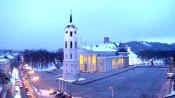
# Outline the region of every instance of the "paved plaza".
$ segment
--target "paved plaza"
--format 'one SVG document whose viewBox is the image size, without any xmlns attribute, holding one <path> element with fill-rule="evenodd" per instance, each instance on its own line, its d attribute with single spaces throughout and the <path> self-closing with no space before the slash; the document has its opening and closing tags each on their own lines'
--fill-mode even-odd
<svg viewBox="0 0 175 98">
<path fill-rule="evenodd" d="M 57 90 L 61 88 L 65 91 L 75 96 L 80 96 L 84 98 L 111 98 L 112 95 L 111 92 L 113 88 L 114 94 L 114 98 L 154 98 L 154 97 L 158 92 L 160 89 L 163 82 L 166 78 L 166 73 L 168 69 L 166 68 L 156 67 L 158 68 L 150 67 L 137 67 L 135 68 L 131 68 L 130 70 L 117 74 L 106 77 L 102 79 L 98 79 L 97 81 L 94 81 L 83 84 L 71 83 L 67 83 L 63 85 L 62 84 L 61 82 L 55 80 L 60 76 L 58 72 L 58 74 L 49 73 L 45 72 L 38 72 L 41 78 L 41 80 L 36 83 L 35 83 L 39 88 L 43 89 L 47 89 L 51 88 Z M 109 86 L 113 87 L 112 88 L 112 89 L 109 89 Z M 60 88 L 60 82 L 62 86 Z"/>
</svg>

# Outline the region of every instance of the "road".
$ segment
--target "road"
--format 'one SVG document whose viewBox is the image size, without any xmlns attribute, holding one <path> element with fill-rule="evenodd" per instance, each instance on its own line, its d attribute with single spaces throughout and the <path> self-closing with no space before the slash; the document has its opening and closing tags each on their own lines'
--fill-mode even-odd
<svg viewBox="0 0 175 98">
<path fill-rule="evenodd" d="M 19 71 L 19 77 L 21 81 L 23 77 L 24 78 L 25 77 L 25 85 L 28 89 L 30 93 L 32 98 L 36 98 L 37 97 L 35 93 L 31 83 L 29 79 L 30 79 L 28 76 L 23 76 L 25 75 L 21 72 L 23 71 Z M 23 84 L 23 88 L 20 88 L 21 92 L 21 97 L 24 98 L 28 98 L 27 95 L 27 94 L 24 88 L 24 86 Z"/>
<path fill-rule="evenodd" d="M 67 84 L 66 89 L 68 92 L 75 96 L 81 96 L 84 98 L 111 98 L 111 89 L 109 89 L 109 85 L 110 86 L 113 88 L 114 92 L 114 98 L 153 98 L 154 96 L 159 90 L 163 82 L 163 81 L 166 77 L 167 68 L 135 68 L 134 70 L 130 70 L 126 72 L 113 76 L 97 81 L 84 85 L 71 84 Z M 42 72 L 41 74 L 40 72 L 42 80 L 37 84 L 41 87 L 59 89 L 59 85 L 58 81 L 55 81 L 55 76 L 45 72 L 42 79 Z"/>
</svg>

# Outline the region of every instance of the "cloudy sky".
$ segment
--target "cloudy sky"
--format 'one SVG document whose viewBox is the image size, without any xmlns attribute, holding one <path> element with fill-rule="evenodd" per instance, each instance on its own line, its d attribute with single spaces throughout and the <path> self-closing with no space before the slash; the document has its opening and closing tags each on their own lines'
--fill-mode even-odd
<svg viewBox="0 0 175 98">
<path fill-rule="evenodd" d="M 103 41 L 103 37 L 106 36 L 110 37 L 111 41 L 122 42 L 137 40 L 140 41 L 157 41 L 171 43 L 175 42 L 175 0 L 0 0 L 0 49 L 38 49 L 42 48 L 50 50 L 56 50 L 59 48 L 63 47 L 63 43 L 64 27 L 68 24 L 69 20 L 69 13 L 72 8 L 73 19 L 73 23 L 77 26 L 78 30 L 79 41 L 84 42 L 91 44 Z"/>
</svg>

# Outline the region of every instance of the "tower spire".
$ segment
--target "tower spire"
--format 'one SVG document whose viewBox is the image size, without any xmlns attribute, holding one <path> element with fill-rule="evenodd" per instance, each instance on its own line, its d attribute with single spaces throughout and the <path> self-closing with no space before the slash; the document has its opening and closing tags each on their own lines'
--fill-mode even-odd
<svg viewBox="0 0 175 98">
<path fill-rule="evenodd" d="M 70 10 L 70 23 L 72 23 L 72 10 Z"/>
</svg>

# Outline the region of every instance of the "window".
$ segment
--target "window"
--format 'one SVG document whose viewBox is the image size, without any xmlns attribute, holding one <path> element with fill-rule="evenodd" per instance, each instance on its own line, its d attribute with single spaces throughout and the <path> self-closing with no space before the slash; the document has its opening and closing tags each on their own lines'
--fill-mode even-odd
<svg viewBox="0 0 175 98">
<path fill-rule="evenodd" d="M 69 31 L 66 31 L 66 35 L 68 32 Z"/>
<path fill-rule="evenodd" d="M 70 54 L 70 59 L 72 59 L 72 54 Z"/>
<path fill-rule="evenodd" d="M 77 48 L 77 42 L 75 40 L 75 48 Z"/>
<path fill-rule="evenodd" d="M 72 31 L 70 31 L 70 36 L 72 36 Z"/>
<path fill-rule="evenodd" d="M 66 60 L 67 58 L 67 53 L 66 55 Z"/>
<path fill-rule="evenodd" d="M 67 41 L 65 41 L 65 48 L 67 48 Z"/>
<path fill-rule="evenodd" d="M 70 43 L 70 48 L 72 48 L 72 40 Z"/>
<path fill-rule="evenodd" d="M 76 35 L 76 30 L 75 33 Z"/>
<path fill-rule="evenodd" d="M 71 68 L 73 65 L 74 64 L 71 64 Z"/>
</svg>

